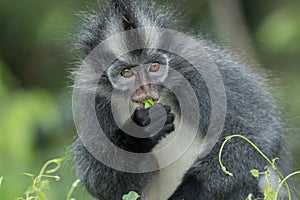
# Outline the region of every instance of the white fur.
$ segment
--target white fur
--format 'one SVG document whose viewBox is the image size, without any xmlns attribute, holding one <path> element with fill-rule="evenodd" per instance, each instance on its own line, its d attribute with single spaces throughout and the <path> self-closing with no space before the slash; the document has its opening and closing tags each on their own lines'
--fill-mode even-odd
<svg viewBox="0 0 300 200">
<path fill-rule="evenodd" d="M 142 199 L 147 200 L 165 200 L 169 198 L 175 191 L 182 181 L 183 176 L 187 171 L 193 164 L 200 153 L 200 147 L 201 141 L 200 137 L 196 137 L 192 144 L 182 156 L 169 166 L 165 167 L 154 173 L 149 184 L 147 186 L 143 192 Z M 184 131 L 183 135 L 190 135 L 191 130 L 190 126 L 186 124 L 180 123 L 178 114 L 174 113 L 176 117 L 174 123 L 175 127 L 175 131 L 168 135 L 163 139 L 160 142 L 153 150 L 154 151 L 161 148 L 165 145 L 169 143 L 179 131 Z M 174 106 L 169 102 L 163 103 L 171 106 L 173 112 L 175 111 Z M 161 102 L 165 102 L 163 96 L 160 100 Z"/>
<path fill-rule="evenodd" d="M 273 190 L 276 191 L 279 183 L 281 179 L 279 177 L 275 171 L 270 167 L 269 168 L 271 172 L 269 177 L 268 177 L 271 184 Z M 261 176 L 259 182 L 259 186 L 260 188 L 262 193 L 264 193 L 264 189 L 268 184 L 267 180 L 265 176 Z M 283 186 L 280 190 L 278 195 L 278 199 L 282 199 L 287 196 L 287 192 L 285 188 L 285 185 L 283 185 Z"/>
<path fill-rule="evenodd" d="M 200 138 L 197 137 L 193 143 L 190 147 L 180 158 L 170 165 L 156 172 L 155 173 L 152 178 L 146 189 L 143 199 L 148 200 L 165 200 L 173 194 L 181 182 L 183 177 L 186 172 L 193 164 L 199 154 L 199 148 L 201 143 Z M 159 148 L 161 146 L 171 140 L 176 133 L 176 131 L 165 138 L 155 149 Z M 188 135 L 188 127 L 185 127 Z M 178 125 L 176 122 L 174 126 Z"/>
</svg>

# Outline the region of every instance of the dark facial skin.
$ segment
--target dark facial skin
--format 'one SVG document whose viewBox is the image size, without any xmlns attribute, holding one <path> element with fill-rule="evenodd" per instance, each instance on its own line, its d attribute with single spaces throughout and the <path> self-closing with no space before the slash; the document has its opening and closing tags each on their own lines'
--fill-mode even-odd
<svg viewBox="0 0 300 200">
<path fill-rule="evenodd" d="M 139 107 L 143 107 L 142 101 L 146 99 L 152 99 L 156 104 L 159 99 L 159 91 L 160 87 L 159 83 L 163 81 L 166 76 L 167 72 L 166 66 L 158 62 L 151 62 L 153 63 L 142 64 L 135 66 L 131 66 L 122 68 L 117 78 L 117 86 L 128 89 L 131 94 L 131 99 L 134 103 L 139 105 Z"/>
</svg>

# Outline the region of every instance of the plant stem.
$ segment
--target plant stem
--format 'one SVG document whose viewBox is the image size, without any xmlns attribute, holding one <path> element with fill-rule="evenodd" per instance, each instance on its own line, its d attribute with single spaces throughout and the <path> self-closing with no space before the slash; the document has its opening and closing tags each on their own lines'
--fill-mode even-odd
<svg viewBox="0 0 300 200">
<path fill-rule="evenodd" d="M 300 174 L 300 171 L 295 171 L 297 172 L 294 172 L 290 174 L 283 179 L 281 181 L 278 186 L 276 193 L 275 199 L 277 199 L 278 194 L 281 187 L 282 187 L 283 183 L 286 183 L 287 179 L 288 179 L 293 176 L 299 174 Z"/>
<path fill-rule="evenodd" d="M 252 141 L 245 137 L 241 135 L 237 135 L 237 134 L 235 135 L 227 136 L 220 149 L 219 156 L 219 160 L 220 166 L 221 166 L 223 171 L 227 174 L 231 176 L 233 176 L 233 174 L 226 170 L 226 169 L 222 162 L 221 157 L 222 152 L 225 145 L 229 140 L 235 137 L 238 137 L 243 139 L 248 142 L 251 146 L 253 146 L 256 151 L 269 163 L 274 170 L 279 176 L 282 181 L 281 180 L 281 185 L 284 183 L 286 187 L 288 194 L 288 199 L 291 200 L 291 196 L 289 187 L 286 181 L 284 180 L 286 180 L 282 174 L 276 167 L 272 161 L 258 148 Z"/>
<path fill-rule="evenodd" d="M 69 192 L 68 192 L 66 200 L 71 200 L 72 193 L 73 193 L 75 188 L 77 187 L 80 182 L 80 181 L 78 178 L 72 185 L 72 186 Z"/>
<path fill-rule="evenodd" d="M 60 159 L 56 159 L 50 160 L 45 163 L 40 171 L 38 176 L 35 178 L 34 183 L 35 184 L 33 184 L 36 189 L 36 184 L 40 182 L 41 178 L 44 176 L 45 176 L 45 170 L 47 174 L 48 173 L 52 173 L 56 171 L 60 168 L 61 163 L 63 159 L 61 157 Z M 53 163 L 57 165 L 52 169 L 48 170 L 47 171 L 46 170 L 48 166 Z"/>
</svg>

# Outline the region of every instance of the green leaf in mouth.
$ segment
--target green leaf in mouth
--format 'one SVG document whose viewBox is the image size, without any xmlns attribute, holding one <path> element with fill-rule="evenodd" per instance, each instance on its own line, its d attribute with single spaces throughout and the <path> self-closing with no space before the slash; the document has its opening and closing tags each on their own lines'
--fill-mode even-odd
<svg viewBox="0 0 300 200">
<path fill-rule="evenodd" d="M 145 109 L 149 108 L 154 105 L 154 103 L 153 99 L 146 99 L 141 102 L 144 104 Z"/>
</svg>

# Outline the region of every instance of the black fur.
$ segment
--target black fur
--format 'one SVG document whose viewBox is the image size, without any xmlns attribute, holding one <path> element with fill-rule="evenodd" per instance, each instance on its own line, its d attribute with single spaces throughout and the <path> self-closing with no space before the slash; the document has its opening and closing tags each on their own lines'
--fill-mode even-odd
<svg viewBox="0 0 300 200">
<path fill-rule="evenodd" d="M 244 141 L 236 138 L 231 140 L 225 147 L 222 156 L 223 162 L 229 171 L 233 173 L 234 177 L 227 176 L 219 167 L 218 156 L 220 147 L 226 136 L 234 134 L 241 134 L 253 141 L 269 158 L 281 157 L 285 156 L 284 131 L 284 125 L 274 101 L 267 88 L 265 79 L 258 75 L 263 72 L 255 72 L 239 60 L 228 51 L 221 49 L 211 42 L 198 38 L 203 47 L 214 60 L 222 76 L 224 82 L 227 100 L 227 110 L 225 122 L 221 137 L 210 153 L 203 158 L 197 160 L 184 176 L 181 183 L 168 200 L 235 200 L 244 199 L 251 193 L 257 198 L 263 196 L 258 184 L 258 179 L 253 177 L 249 172 L 252 168 L 262 171 L 268 164 L 257 152 L 254 148 Z M 112 0 L 113 4 L 106 3 L 103 10 L 88 16 L 83 29 L 78 36 L 78 46 L 87 54 L 112 33 L 108 31 L 112 23 L 121 25 L 115 27 L 114 33 L 146 26 L 162 27 L 167 28 L 172 27 L 174 19 L 165 8 L 159 9 L 150 3 L 141 4 L 127 0 Z M 94 158 L 86 149 L 77 137 L 73 145 L 77 174 L 92 195 L 101 200 L 112 200 L 121 199 L 123 195 L 132 190 L 141 194 L 151 178 L 152 173 L 144 173 L 140 174 L 126 173 L 109 168 Z M 151 151 L 161 138 L 173 131 L 174 127 L 173 123 L 174 117 L 169 108 L 165 106 L 168 116 L 164 128 L 157 137 L 144 139 L 136 138 L 128 135 L 117 127 L 111 113 L 110 101 L 108 95 L 112 88 L 107 76 L 103 76 L 99 84 L 103 84 L 102 90 L 97 95 L 95 105 L 99 122 L 105 133 L 115 144 L 126 150 L 139 153 Z M 211 101 L 206 84 L 203 79 L 189 63 L 176 55 L 168 54 L 171 58 L 169 66 L 176 69 L 191 83 L 198 99 L 201 119 L 200 126 L 201 133 L 205 136 L 211 115 Z M 131 117 L 137 124 L 144 126 L 149 123 L 148 110 L 136 110 Z M 141 12 L 150 24 L 142 24 Z M 288 166 L 288 163 L 282 163 L 278 162 L 279 167 L 285 173 L 283 166 Z M 146 159 L 144 163 L 137 163 L 137 167 L 141 167 L 147 163 Z M 180 85 L 180 81 L 173 83 Z M 149 134 L 146 130 L 145 134 Z"/>
<path fill-rule="evenodd" d="M 173 123 L 174 119 L 174 114 L 169 112 L 171 111 L 170 107 L 166 105 L 162 107 L 161 106 L 157 104 L 151 107 L 154 121 L 150 120 L 149 112 L 150 108 L 146 109 L 139 109 L 137 108 L 134 112 L 131 117 L 132 121 L 128 120 L 123 126 L 122 129 L 117 129 L 115 134 L 116 138 L 111 138 L 112 142 L 120 147 L 125 150 L 138 153 L 145 153 L 149 152 L 158 144 L 159 140 L 167 134 L 173 131 L 175 127 Z M 154 124 L 154 130 L 156 128 L 155 124 L 158 124 L 164 120 L 163 116 L 161 116 L 159 110 L 161 107 L 166 111 L 167 117 L 164 126 L 158 133 L 153 136 L 149 135 L 152 133 L 151 129 L 146 126 L 150 124 Z M 138 133 L 140 136 L 145 138 L 140 138 L 128 135 L 122 130 L 130 130 L 132 126 L 131 122 L 133 122 L 140 126 L 144 128 L 142 132 Z"/>
</svg>

